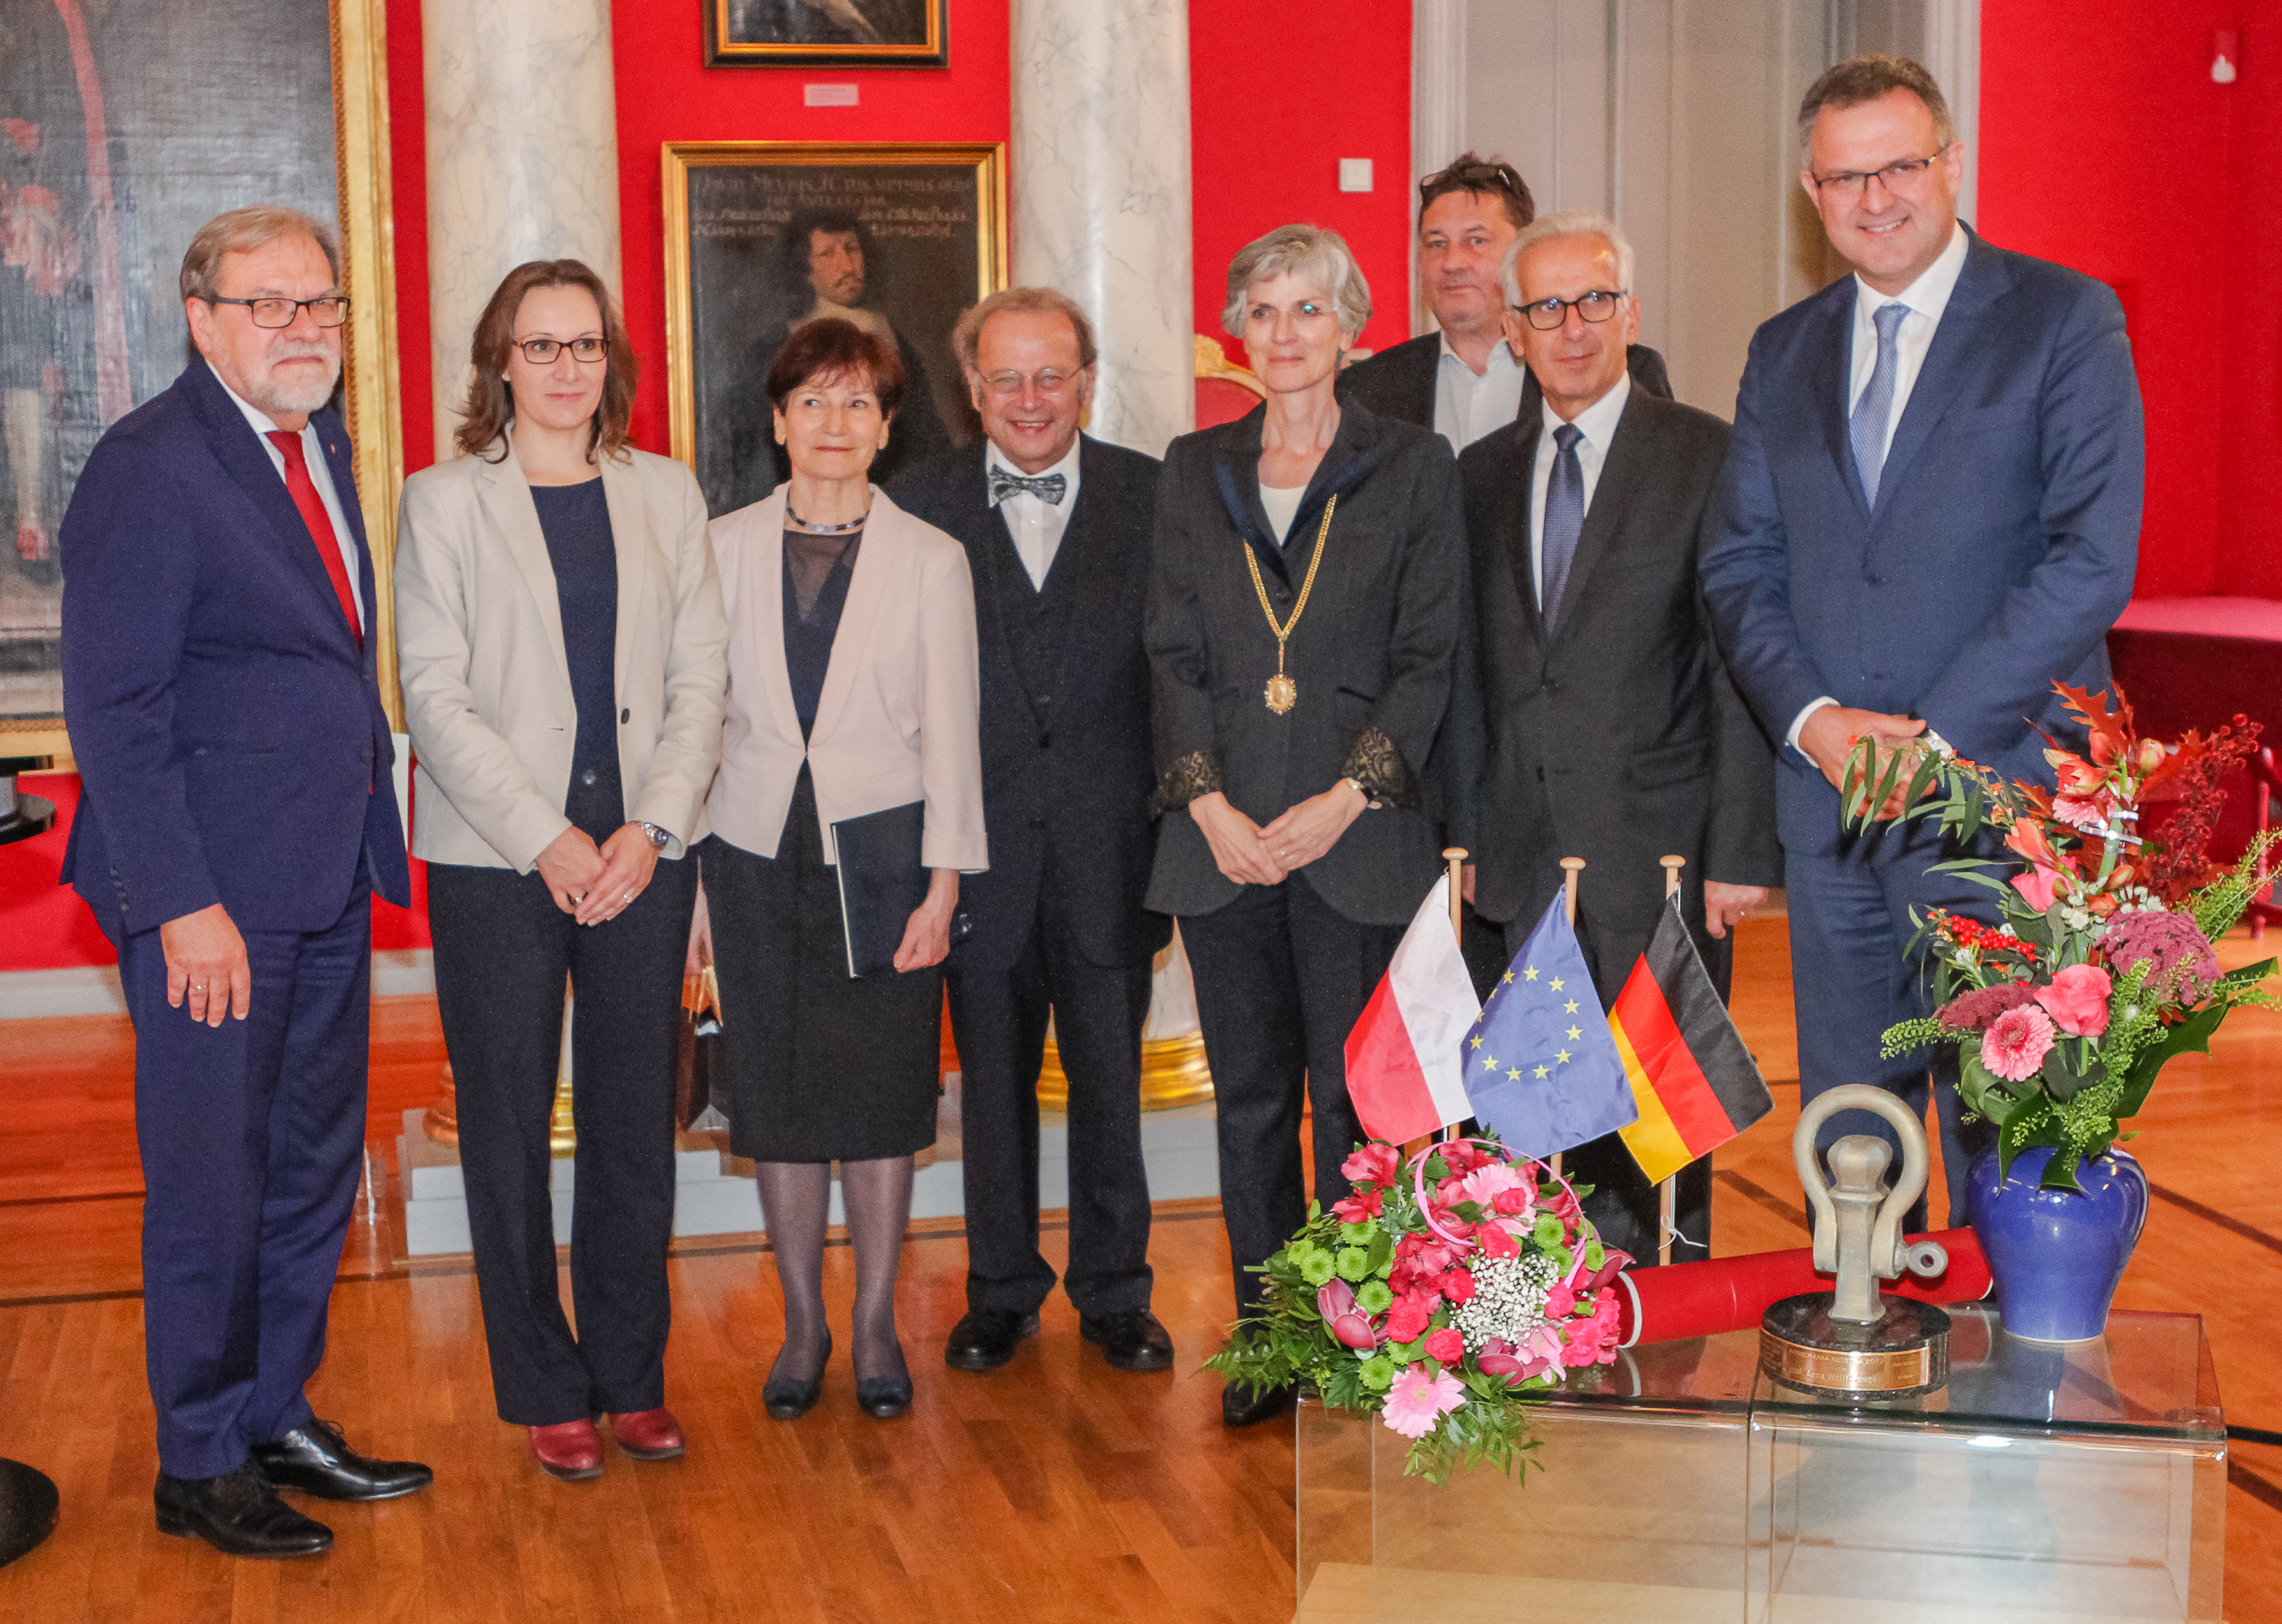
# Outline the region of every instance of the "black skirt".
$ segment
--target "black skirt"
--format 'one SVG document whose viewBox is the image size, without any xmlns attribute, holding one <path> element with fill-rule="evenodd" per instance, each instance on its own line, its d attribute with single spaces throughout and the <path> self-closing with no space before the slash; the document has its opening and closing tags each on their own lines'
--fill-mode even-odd
<svg viewBox="0 0 2282 1624">
<path fill-rule="evenodd" d="M 824 862 L 812 781 L 803 765 L 775 859 L 764 858 L 713 836 L 698 851 L 711 922 L 722 1009 L 722 1056 L 729 1088 L 732 1151 L 757 1161 L 804 1162 L 870 1160 L 914 1154 L 935 1141 L 943 992 L 941 966 L 902 975 L 889 968 L 855 980 L 849 977 L 835 871 Z"/>
</svg>

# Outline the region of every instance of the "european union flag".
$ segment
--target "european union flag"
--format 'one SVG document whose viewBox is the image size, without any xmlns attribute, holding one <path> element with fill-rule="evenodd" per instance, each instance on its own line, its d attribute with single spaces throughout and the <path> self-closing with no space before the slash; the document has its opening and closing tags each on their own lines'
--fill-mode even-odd
<svg viewBox="0 0 2282 1624">
<path fill-rule="evenodd" d="M 1605 1020 L 1583 955 L 1558 894 L 1500 981 L 1465 1040 L 1465 1080 L 1476 1116 L 1515 1150 L 1540 1161 L 1633 1123 L 1638 1111 L 1619 1053 Z"/>
</svg>

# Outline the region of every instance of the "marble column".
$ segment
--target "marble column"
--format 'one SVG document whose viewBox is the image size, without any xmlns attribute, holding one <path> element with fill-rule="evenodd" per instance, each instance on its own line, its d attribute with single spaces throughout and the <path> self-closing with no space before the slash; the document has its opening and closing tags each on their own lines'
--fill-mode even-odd
<svg viewBox="0 0 2282 1624">
<path fill-rule="evenodd" d="M 1194 422 L 1188 31 L 1188 0 L 1012 0 L 1012 230 L 1015 283 L 1055 286 L 1080 302 L 1095 325 L 1101 358 L 1089 430 L 1097 437 L 1155 455 Z"/>
<path fill-rule="evenodd" d="M 503 276 L 516 265 L 533 259 L 575 258 L 585 261 L 617 289 L 620 272 L 618 184 L 609 0 L 423 0 L 430 280 L 437 456 L 448 458 L 467 383 L 470 345 L 477 318 Z"/>
</svg>

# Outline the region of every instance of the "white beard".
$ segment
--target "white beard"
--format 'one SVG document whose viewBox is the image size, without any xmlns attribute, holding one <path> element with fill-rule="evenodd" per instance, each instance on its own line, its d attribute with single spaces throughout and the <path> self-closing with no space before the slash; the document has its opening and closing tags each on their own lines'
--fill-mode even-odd
<svg viewBox="0 0 2282 1624">
<path fill-rule="evenodd" d="M 314 378 L 303 383 L 277 378 L 275 374 L 265 375 L 258 392 L 247 393 L 249 402 L 268 415 L 311 413 L 324 407 L 330 399 L 340 375 L 340 362 L 337 357 L 321 354 L 317 357 L 326 362 L 322 383 Z"/>
</svg>

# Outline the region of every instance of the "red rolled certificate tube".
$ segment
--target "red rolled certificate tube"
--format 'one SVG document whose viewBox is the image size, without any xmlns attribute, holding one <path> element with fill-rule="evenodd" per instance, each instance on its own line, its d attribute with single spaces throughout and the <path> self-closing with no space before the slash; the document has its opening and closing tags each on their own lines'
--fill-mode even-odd
<svg viewBox="0 0 2282 1624">
<path fill-rule="evenodd" d="M 1832 1288 L 1832 1278 L 1815 1271 L 1811 1247 L 1621 1272 L 1609 1284 L 1619 1304 L 1619 1346 L 1680 1340 L 1756 1327 L 1766 1309 L 1785 1297 Z M 1944 1274 L 1929 1280 L 1907 1272 L 1900 1280 L 1879 1282 L 1883 1293 L 1938 1304 L 1977 1301 L 1989 1294 L 1992 1278 L 1976 1236 L 1969 1227 L 1907 1238 L 1937 1242 L 1950 1259 Z"/>
</svg>

